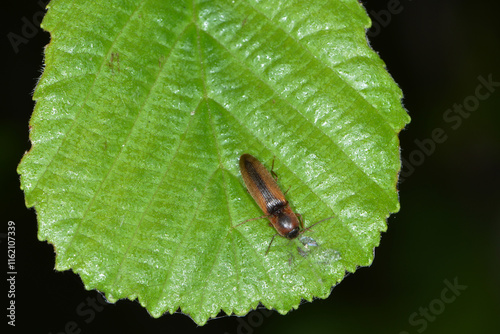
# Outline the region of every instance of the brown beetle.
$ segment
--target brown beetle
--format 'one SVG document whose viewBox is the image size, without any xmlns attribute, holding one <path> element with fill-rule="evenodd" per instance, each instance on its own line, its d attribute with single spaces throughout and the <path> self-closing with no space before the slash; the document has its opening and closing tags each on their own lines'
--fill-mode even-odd
<svg viewBox="0 0 500 334">
<path fill-rule="evenodd" d="M 265 214 L 264 216 L 247 220 L 235 226 L 241 225 L 251 220 L 259 219 L 267 217 L 272 225 L 278 233 L 274 235 L 267 249 L 266 254 L 268 253 L 271 245 L 276 235 L 280 235 L 288 239 L 293 239 L 317 224 L 332 217 L 324 219 L 304 229 L 303 222 L 298 218 L 299 214 L 294 213 L 280 188 L 271 174 L 264 166 L 263 164 L 250 154 L 243 154 L 240 158 L 239 164 L 242 176 L 248 190 L 251 195 Z"/>
</svg>

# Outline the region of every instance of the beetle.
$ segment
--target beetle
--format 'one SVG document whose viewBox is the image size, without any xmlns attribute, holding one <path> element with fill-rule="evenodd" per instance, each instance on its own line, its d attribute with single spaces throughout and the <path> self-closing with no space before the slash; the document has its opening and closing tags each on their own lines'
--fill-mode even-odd
<svg viewBox="0 0 500 334">
<path fill-rule="evenodd" d="M 294 213 L 285 197 L 285 194 L 281 190 L 272 175 L 273 171 L 269 172 L 261 162 L 250 154 L 244 154 L 240 156 L 239 164 L 241 173 L 246 186 L 250 194 L 262 210 L 265 215 L 260 217 L 249 219 L 235 226 L 239 226 L 249 221 L 264 218 L 268 218 L 272 226 L 276 229 L 277 233 L 272 238 L 267 249 L 266 256 L 275 237 L 279 235 L 291 240 L 296 238 L 301 234 L 320 222 L 333 218 L 334 217 L 330 217 L 317 222 L 307 228 L 304 228 L 302 220 L 297 217 L 301 214 Z"/>
</svg>

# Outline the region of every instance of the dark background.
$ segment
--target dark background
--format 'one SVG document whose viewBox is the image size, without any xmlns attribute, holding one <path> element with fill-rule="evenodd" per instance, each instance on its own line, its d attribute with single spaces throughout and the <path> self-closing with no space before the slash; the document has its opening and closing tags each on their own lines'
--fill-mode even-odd
<svg viewBox="0 0 500 334">
<path fill-rule="evenodd" d="M 54 271 L 54 252 L 52 246 L 37 239 L 37 224 L 34 210 L 25 208 L 16 167 L 24 152 L 29 149 L 28 122 L 34 105 L 31 94 L 41 73 L 44 46 L 49 42 L 49 35 L 37 28 L 25 31 L 28 40 L 15 51 L 7 39 L 9 31 L 21 35 L 26 21 L 37 23 L 43 14 L 42 6 L 34 0 L 3 3 L 2 71 L 4 104 L 0 127 L 2 150 L 0 167 L 2 218 L 2 254 L 6 254 L 5 245 L 6 224 L 10 220 L 16 223 L 16 332 L 29 329 L 41 333 L 99 333 L 132 331 L 165 333 L 175 331 L 207 333 L 304 333 L 309 330 L 315 333 L 500 333 L 500 224 L 499 193 L 500 148 L 499 114 L 500 98 L 500 47 L 498 9 L 494 1 L 411 0 L 387 1 L 363 1 L 374 22 L 374 27 L 370 32 L 370 43 L 386 63 L 388 69 L 405 94 L 404 103 L 413 120 L 400 134 L 404 163 L 400 188 L 401 211 L 388 219 L 389 231 L 383 234 L 373 265 L 345 278 L 328 299 L 306 303 L 286 316 L 258 310 L 243 318 L 229 317 L 210 321 L 203 327 L 197 327 L 192 320 L 182 314 L 168 315 L 153 320 L 137 302 L 121 301 L 116 304 L 102 306 L 97 292 L 85 290 L 79 277 L 71 272 Z M 479 93 L 490 95 L 481 99 L 475 98 L 479 77 L 499 83 L 491 92 L 479 87 Z M 451 121 L 447 110 L 465 102 L 470 110 Z M 6 323 L 6 286 L 2 292 L 2 325 Z M 448 287 L 458 285 L 455 292 Z"/>
</svg>

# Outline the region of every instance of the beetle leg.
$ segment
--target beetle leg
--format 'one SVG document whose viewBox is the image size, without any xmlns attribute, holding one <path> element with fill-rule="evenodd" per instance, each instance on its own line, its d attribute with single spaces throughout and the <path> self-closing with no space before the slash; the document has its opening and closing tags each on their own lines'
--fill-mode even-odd
<svg viewBox="0 0 500 334">
<path fill-rule="evenodd" d="M 296 213 L 296 216 L 300 217 L 299 218 L 299 222 L 302 229 L 304 229 L 304 225 L 302 215 L 298 213 Z"/>
<path fill-rule="evenodd" d="M 270 249 L 271 245 L 273 242 L 276 236 L 280 234 L 277 233 L 275 234 L 274 234 L 272 238 L 270 243 L 269 244 L 265 254 L 267 256 L 268 253 Z"/>
<path fill-rule="evenodd" d="M 274 167 L 275 155 L 273 158 L 271 171 L 270 171 L 272 175 L 276 182 L 277 182 L 278 178 L 277 172 L 276 174 L 274 171 Z"/>
<path fill-rule="evenodd" d="M 239 226 L 247 222 L 254 220 L 256 220 L 268 217 L 268 215 L 264 215 L 259 217 L 248 219 L 236 225 L 232 226 L 234 228 Z"/>
<path fill-rule="evenodd" d="M 285 196 L 289 190 L 290 190 L 291 186 L 289 186 L 289 187 L 284 193 Z"/>
<path fill-rule="evenodd" d="M 321 220 L 317 222 L 306 228 L 305 228 L 299 232 L 301 234 L 307 231 L 308 231 L 314 226 L 327 220 L 334 218 L 334 216 L 330 217 L 329 217 Z"/>
</svg>

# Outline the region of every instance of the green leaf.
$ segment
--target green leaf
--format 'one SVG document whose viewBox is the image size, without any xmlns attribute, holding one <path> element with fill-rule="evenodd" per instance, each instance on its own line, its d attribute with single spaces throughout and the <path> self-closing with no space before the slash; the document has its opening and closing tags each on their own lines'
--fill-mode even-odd
<svg viewBox="0 0 500 334">
<path fill-rule="evenodd" d="M 88 3 L 60 0 L 51 2 L 42 26 L 51 33 L 51 42 L 46 49 L 45 70 L 35 92 L 36 107 L 30 123 L 32 147 L 18 167 L 27 205 L 37 208 L 40 239 L 55 245 L 57 270 L 72 270 L 80 275 L 87 289 L 99 289 L 111 302 L 121 298 L 138 299 L 154 318 L 179 309 L 201 325 L 220 312 L 242 315 L 261 304 L 284 314 L 300 305 L 301 299 L 326 298 L 347 271 L 354 272 L 358 266 L 369 266 L 389 214 L 399 210 L 396 182 L 400 167 L 398 133 L 410 119 L 401 105 L 401 92 L 385 70 L 383 63 L 367 44 L 364 31 L 371 23 L 357 0 L 329 1 L 105 1 Z M 268 255 L 264 254 L 275 231 L 264 218 L 233 227 L 262 213 L 245 188 L 237 165 L 240 154 L 251 153 L 270 168 L 274 157 L 274 169 L 293 209 L 303 215 L 306 225 L 333 216 L 292 241 L 277 236 Z"/>
</svg>

